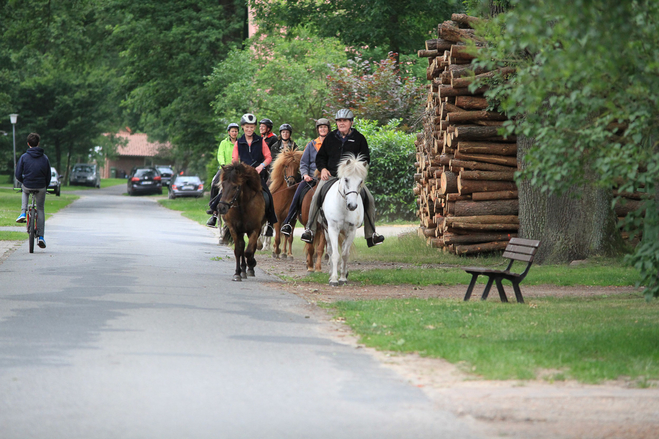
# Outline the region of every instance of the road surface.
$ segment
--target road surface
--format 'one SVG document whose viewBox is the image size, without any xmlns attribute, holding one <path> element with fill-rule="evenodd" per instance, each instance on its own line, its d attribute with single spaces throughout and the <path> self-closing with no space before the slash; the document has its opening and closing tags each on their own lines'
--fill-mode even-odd
<svg viewBox="0 0 659 439">
<path fill-rule="evenodd" d="M 234 266 L 231 249 L 217 246 L 212 231 L 156 204 L 152 197 L 123 196 L 124 186 L 80 193 L 83 197 L 52 217 L 46 224 L 47 249 L 29 255 L 26 242 L 0 264 L 0 435 L 1 439 L 148 438 L 477 438 L 467 425 L 448 412 L 437 409 L 421 390 L 379 363 L 367 353 L 331 339 L 323 331 L 323 323 L 308 314 L 306 301 L 281 289 L 267 287 L 274 281 L 257 268 L 257 277 L 241 282 L 231 282 Z"/>
</svg>

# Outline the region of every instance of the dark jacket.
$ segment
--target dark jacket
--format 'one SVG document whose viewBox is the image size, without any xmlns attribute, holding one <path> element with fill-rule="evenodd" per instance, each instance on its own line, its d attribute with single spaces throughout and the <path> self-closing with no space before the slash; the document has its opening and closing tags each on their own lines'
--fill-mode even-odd
<svg viewBox="0 0 659 439">
<path fill-rule="evenodd" d="M 333 177 L 337 175 L 338 165 L 345 153 L 353 153 L 356 157 L 360 154 L 364 157 L 360 158 L 370 164 L 370 154 L 366 138 L 359 132 L 356 129 L 352 128 L 349 134 L 343 139 L 338 129 L 330 132 L 324 140 L 322 145 L 316 156 L 316 164 L 319 171 L 327 168 Z"/>
<path fill-rule="evenodd" d="M 49 186 L 51 179 L 51 166 L 48 158 L 44 153 L 44 149 L 40 147 L 31 147 L 20 157 L 16 167 L 15 176 L 17 180 L 23 184 L 26 188 L 35 189 L 39 189 Z"/>
<path fill-rule="evenodd" d="M 268 137 L 263 137 L 263 139 L 271 150 L 272 150 L 272 148 L 273 144 L 279 140 L 277 136 L 270 132 Z"/>
<path fill-rule="evenodd" d="M 271 145 L 269 145 L 272 157 L 272 161 L 273 163 L 284 148 L 283 140 L 280 139 Z M 290 150 L 297 150 L 298 148 L 297 144 L 291 139 L 289 139 L 287 145 Z"/>
<path fill-rule="evenodd" d="M 262 137 L 254 134 L 252 139 L 252 143 L 248 144 L 244 135 L 237 140 L 239 157 L 241 162 L 256 168 L 258 166 L 265 160 L 262 150 Z"/>
</svg>

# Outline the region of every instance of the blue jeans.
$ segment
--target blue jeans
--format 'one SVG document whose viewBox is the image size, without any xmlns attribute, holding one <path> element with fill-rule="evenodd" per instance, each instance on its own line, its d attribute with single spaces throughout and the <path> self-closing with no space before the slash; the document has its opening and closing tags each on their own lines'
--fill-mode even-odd
<svg viewBox="0 0 659 439">
<path fill-rule="evenodd" d="M 285 224 L 290 224 L 295 218 L 298 214 L 298 207 L 300 203 L 300 199 L 303 193 L 306 193 L 306 190 L 312 188 L 316 185 L 316 180 L 314 180 L 307 182 L 303 180 L 298 186 L 295 193 L 290 206 L 287 216 L 282 225 Z"/>
</svg>

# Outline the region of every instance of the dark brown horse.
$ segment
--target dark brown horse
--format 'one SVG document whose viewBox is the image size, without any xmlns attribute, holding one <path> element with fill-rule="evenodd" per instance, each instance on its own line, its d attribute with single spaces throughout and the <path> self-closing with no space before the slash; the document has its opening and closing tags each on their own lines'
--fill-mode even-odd
<svg viewBox="0 0 659 439">
<path fill-rule="evenodd" d="M 234 243 L 234 253 L 236 261 L 236 270 L 232 280 L 239 281 L 248 276 L 255 276 L 254 269 L 256 262 L 254 255 L 257 245 L 257 241 L 263 225 L 266 221 L 265 216 L 265 201 L 263 196 L 260 177 L 254 168 L 235 161 L 232 165 L 222 166 L 223 171 L 220 182 L 222 194 L 218 210 L 230 232 Z M 248 237 L 248 243 L 246 249 L 244 237 L 246 233 Z"/>
<path fill-rule="evenodd" d="M 293 257 L 292 251 L 293 237 L 293 233 L 288 237 L 284 236 L 283 243 L 283 250 L 280 246 L 282 236 L 280 231 L 284 220 L 287 215 L 296 190 L 301 179 L 299 168 L 303 151 L 291 150 L 285 148 L 279 155 L 273 164 L 271 176 L 272 183 L 268 186 L 273 196 L 275 211 L 279 222 L 274 225 L 275 235 L 275 241 L 272 256 L 279 259 L 281 253 L 281 258 Z M 294 230 L 296 221 L 294 219 L 291 224 Z"/>
</svg>

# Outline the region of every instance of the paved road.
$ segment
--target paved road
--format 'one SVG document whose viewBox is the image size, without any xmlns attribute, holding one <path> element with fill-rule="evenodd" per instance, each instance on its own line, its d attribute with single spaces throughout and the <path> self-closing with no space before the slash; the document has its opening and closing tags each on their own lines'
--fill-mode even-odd
<svg viewBox="0 0 659 439">
<path fill-rule="evenodd" d="M 265 286 L 273 280 L 257 269 L 257 278 L 240 283 L 232 282 L 233 265 L 228 248 L 218 247 L 211 231 L 156 204 L 153 199 L 122 196 L 123 187 L 83 193 L 83 197 L 47 221 L 46 234 L 48 249 L 29 254 L 25 243 L 0 265 L 0 435 L 1 439 L 190 438 L 473 438 L 467 426 L 448 413 L 434 408 L 423 393 L 390 370 L 379 365 L 370 355 L 325 337 L 321 322 L 305 316 L 305 302 L 297 296 Z"/>
</svg>

